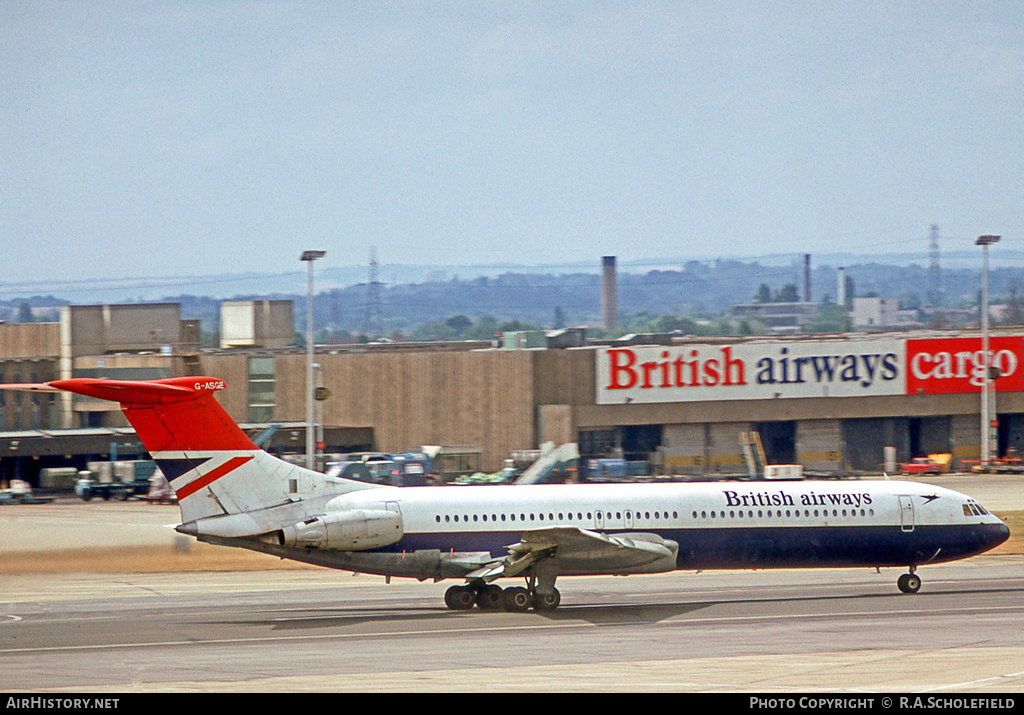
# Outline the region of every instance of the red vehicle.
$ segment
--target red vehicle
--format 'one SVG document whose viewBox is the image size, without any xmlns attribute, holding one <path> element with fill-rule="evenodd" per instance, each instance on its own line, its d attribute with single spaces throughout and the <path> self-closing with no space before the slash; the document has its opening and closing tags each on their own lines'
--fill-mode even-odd
<svg viewBox="0 0 1024 715">
<path fill-rule="evenodd" d="M 906 475 L 915 474 L 942 474 L 945 470 L 945 465 L 930 458 L 923 457 L 919 458 L 914 458 L 911 462 L 902 464 L 901 469 L 902 473 Z"/>
</svg>

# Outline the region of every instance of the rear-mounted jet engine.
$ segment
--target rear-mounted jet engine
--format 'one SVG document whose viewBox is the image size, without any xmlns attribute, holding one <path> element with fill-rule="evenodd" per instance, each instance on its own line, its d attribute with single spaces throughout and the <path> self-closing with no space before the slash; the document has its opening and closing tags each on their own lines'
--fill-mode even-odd
<svg viewBox="0 0 1024 715">
<path fill-rule="evenodd" d="M 404 534 L 402 518 L 399 513 L 385 510 L 352 510 L 330 513 L 309 519 L 282 529 L 282 544 L 289 547 L 351 551 L 369 550 L 387 546 L 400 540 Z"/>
</svg>

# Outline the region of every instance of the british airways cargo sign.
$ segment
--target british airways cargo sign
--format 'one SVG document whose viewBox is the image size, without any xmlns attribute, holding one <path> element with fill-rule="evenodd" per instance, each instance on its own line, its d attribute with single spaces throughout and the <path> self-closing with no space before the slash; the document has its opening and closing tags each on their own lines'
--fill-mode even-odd
<svg viewBox="0 0 1024 715">
<path fill-rule="evenodd" d="M 907 394 L 932 394 L 978 392 L 984 380 L 984 368 L 985 362 L 980 338 L 951 338 L 942 340 L 907 340 Z M 997 371 L 998 377 L 994 383 L 998 391 L 1019 391 L 1024 389 L 1024 382 L 1021 363 L 1023 338 L 1019 336 L 999 336 L 990 338 L 988 363 Z"/>
<path fill-rule="evenodd" d="M 730 344 L 690 344 L 671 346 L 638 346 L 602 348 L 597 353 L 597 404 L 648 403 L 786 398 L 931 394 L 979 391 L 984 372 L 980 338 L 921 338 L 917 339 L 861 338 L 853 340 L 793 341 L 753 341 Z M 1024 390 L 1022 347 L 1024 340 L 1021 336 L 1001 336 L 990 339 L 990 363 L 999 370 L 997 390 Z"/>
</svg>

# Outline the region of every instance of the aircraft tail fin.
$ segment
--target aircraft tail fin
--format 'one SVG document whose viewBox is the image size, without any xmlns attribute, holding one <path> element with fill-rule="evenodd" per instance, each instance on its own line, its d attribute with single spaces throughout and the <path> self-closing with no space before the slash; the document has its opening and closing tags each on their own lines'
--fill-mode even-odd
<svg viewBox="0 0 1024 715">
<path fill-rule="evenodd" d="M 146 448 L 152 455 L 172 451 L 188 452 L 218 450 L 252 450 L 257 448 L 214 398 L 214 393 L 226 388 L 224 381 L 205 377 L 184 377 L 152 381 L 135 381 L 80 378 L 51 381 L 49 385 L 58 389 L 120 403 L 122 410 Z"/>
<path fill-rule="evenodd" d="M 79 378 L 52 381 L 44 385 L 20 386 L 21 389 L 62 390 L 106 400 L 116 401 L 177 495 L 184 523 L 217 516 L 248 513 L 282 505 L 319 493 L 326 495 L 328 485 L 324 475 L 286 462 L 259 449 L 215 399 L 215 393 L 227 387 L 222 380 L 206 377 L 183 377 L 152 381 L 134 381 Z M 332 480 L 330 487 L 333 494 L 374 486 L 345 480 Z"/>
</svg>

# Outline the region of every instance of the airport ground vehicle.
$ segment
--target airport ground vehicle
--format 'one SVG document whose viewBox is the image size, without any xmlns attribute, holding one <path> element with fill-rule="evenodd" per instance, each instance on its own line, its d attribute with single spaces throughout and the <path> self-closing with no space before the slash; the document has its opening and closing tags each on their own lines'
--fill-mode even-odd
<svg viewBox="0 0 1024 715">
<path fill-rule="evenodd" d="M 347 461 L 331 462 L 325 473 L 330 477 L 337 477 L 351 479 L 380 485 L 401 486 L 423 486 L 434 483 L 436 476 L 432 459 L 427 453 L 412 452 L 408 453 L 390 454 L 378 453 L 352 454 Z"/>
<path fill-rule="evenodd" d="M 37 496 L 32 493 L 32 489 L 28 482 L 16 479 L 11 481 L 10 485 L 6 488 L 0 489 L 0 505 L 9 504 L 38 504 L 49 503 L 55 499 L 51 496 Z"/>
<path fill-rule="evenodd" d="M 98 462 L 90 463 L 90 469 L 81 471 L 75 484 L 75 495 L 89 502 L 92 498 L 124 500 L 137 496 L 143 497 L 149 495 L 151 488 L 150 480 L 157 471 L 156 464 L 149 460 L 137 460 L 129 462 Z"/>
<path fill-rule="evenodd" d="M 926 457 L 913 458 L 910 462 L 906 463 L 900 465 L 901 472 L 906 475 L 941 474 L 948 471 L 950 462 L 952 455 L 948 454 L 933 454 Z"/>
</svg>

